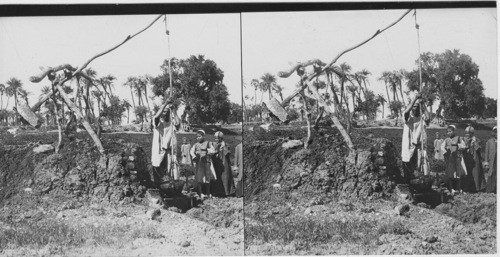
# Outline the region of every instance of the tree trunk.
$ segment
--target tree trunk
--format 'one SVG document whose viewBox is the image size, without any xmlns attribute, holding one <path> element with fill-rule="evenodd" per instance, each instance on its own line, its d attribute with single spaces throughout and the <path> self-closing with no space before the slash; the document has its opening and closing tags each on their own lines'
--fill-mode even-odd
<svg viewBox="0 0 500 257">
<path fill-rule="evenodd" d="M 388 88 L 387 83 L 385 83 L 386 92 L 387 94 L 387 98 L 389 106 L 390 108 L 391 99 L 390 101 L 390 96 Z"/>
<path fill-rule="evenodd" d="M 55 114 L 56 118 L 55 120 L 57 125 L 58 131 L 58 140 L 57 144 L 55 148 L 55 153 L 59 153 L 62 143 L 62 128 L 61 123 L 62 121 L 60 111 L 56 100 L 57 96 L 56 98 L 54 83 L 52 86 L 53 97 L 54 107 L 56 115 Z"/>
<path fill-rule="evenodd" d="M 89 112 L 90 108 L 90 103 L 89 105 L 90 100 L 89 98 L 90 94 L 89 89 L 90 91 L 90 86 L 88 83 L 86 86 L 86 94 L 85 99 L 86 107 L 86 111 L 87 121 L 90 122 L 90 118 L 89 116 L 90 110 Z"/>
<path fill-rule="evenodd" d="M 102 155 L 105 151 L 100 140 L 95 133 L 88 122 L 84 119 L 84 117 L 80 111 L 74 103 L 73 103 L 68 95 L 64 93 L 62 86 L 65 81 L 66 83 L 66 80 L 62 80 L 64 81 L 59 82 L 56 86 L 59 91 L 59 93 L 62 97 L 64 101 L 68 106 L 75 114 L 77 118 L 78 119 L 82 121 L 83 125 L 96 145 L 96 146 Z"/>
<path fill-rule="evenodd" d="M 404 106 L 406 106 L 406 103 L 405 102 L 403 93 L 402 88 L 402 83 L 400 83 L 399 89 L 402 99 L 401 97 Z"/>
<path fill-rule="evenodd" d="M 254 107 L 256 105 L 257 99 L 256 97 L 257 89 L 255 89 L 254 94 Z"/>
<path fill-rule="evenodd" d="M 327 75 L 327 82 L 330 87 L 331 90 L 333 95 L 334 103 L 335 108 L 337 112 L 339 112 L 341 111 L 341 107 L 337 94 L 334 90 L 334 88 L 333 79 L 331 78 L 332 74 L 330 73 L 328 74 Z"/>
<path fill-rule="evenodd" d="M 302 99 L 304 103 L 303 108 L 304 113 L 306 114 L 307 130 L 307 137 L 304 143 L 304 148 L 307 149 L 311 140 L 311 125 L 310 120 L 311 116 L 309 112 L 308 111 L 309 105 L 308 105 L 306 97 L 303 91 L 302 91 L 301 95 L 300 93 Z"/>
<path fill-rule="evenodd" d="M 146 98 L 146 102 L 148 109 L 149 114 L 151 111 L 150 104 L 149 106 L 149 101 L 147 95 L 147 89 L 145 86 L 144 92 L 145 100 Z"/>
<path fill-rule="evenodd" d="M 142 100 L 141 102 L 142 98 L 142 94 L 139 90 L 137 93 L 138 97 L 138 105 L 141 106 L 142 106 Z"/>
</svg>

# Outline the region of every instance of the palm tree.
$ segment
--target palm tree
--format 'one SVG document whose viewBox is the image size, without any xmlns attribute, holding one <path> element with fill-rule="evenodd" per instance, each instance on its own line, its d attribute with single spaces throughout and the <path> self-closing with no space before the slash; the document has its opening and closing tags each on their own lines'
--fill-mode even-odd
<svg viewBox="0 0 500 257">
<path fill-rule="evenodd" d="M 17 95 L 18 89 L 21 89 L 22 87 L 22 82 L 18 79 L 14 77 L 11 78 L 11 79 L 6 82 L 6 83 L 8 86 L 6 89 L 8 94 L 11 96 L 14 96 L 15 104 L 16 109 L 17 107 Z"/>
<path fill-rule="evenodd" d="M 115 77 L 111 75 L 108 75 L 99 79 L 99 82 L 104 91 L 105 95 L 105 96 L 103 99 L 103 104 L 107 105 L 106 104 L 106 96 L 110 103 L 111 101 L 111 88 L 112 80 L 116 79 L 115 78 Z M 109 88 L 109 93 L 108 91 Z M 110 104 L 111 106 L 111 103 Z"/>
<path fill-rule="evenodd" d="M 404 98 L 403 92 L 402 89 L 402 85 L 403 79 L 408 75 L 405 75 L 409 72 L 405 71 L 407 70 L 401 69 L 393 73 L 397 76 L 399 84 L 399 89 L 401 96 L 402 102 L 403 100 L 403 105 L 406 105 Z"/>
<path fill-rule="evenodd" d="M 135 102 L 134 98 L 133 89 L 135 88 L 136 78 L 134 77 L 128 77 L 126 82 L 125 82 L 124 86 L 128 86 L 130 88 L 132 103 L 133 108 L 135 111 L 136 105 L 135 107 Z"/>
<path fill-rule="evenodd" d="M 362 91 L 365 98 L 366 100 L 366 92 L 364 88 L 363 87 L 363 81 L 367 78 L 360 72 L 356 72 L 353 76 L 354 80 L 356 81 L 359 86 L 359 90 Z"/>
<path fill-rule="evenodd" d="M 113 95 L 112 90 L 114 88 L 113 83 L 114 80 L 116 80 L 116 77 L 110 74 L 108 74 L 108 75 L 104 77 L 104 78 L 107 83 L 108 88 L 109 90 L 109 94 L 112 95 Z"/>
<path fill-rule="evenodd" d="M 85 80 L 85 84 L 84 82 L 85 88 L 85 94 L 84 101 L 86 105 L 86 116 L 88 120 L 90 117 L 90 111 L 95 117 L 94 111 L 90 104 L 90 88 L 96 85 L 92 82 L 94 81 Z M 91 68 L 87 68 L 84 72 L 90 79 L 94 80 L 97 75 L 97 72 Z"/>
<path fill-rule="evenodd" d="M 378 102 L 382 105 L 382 120 L 384 117 L 384 112 L 386 100 L 383 95 L 384 94 L 378 94 L 377 97 Z"/>
<path fill-rule="evenodd" d="M 368 75 L 371 75 L 371 71 L 370 73 L 367 69 L 362 69 L 360 73 L 361 74 L 363 75 L 363 81 L 365 88 L 365 90 L 368 90 L 366 84 L 367 78 L 368 80 Z"/>
<path fill-rule="evenodd" d="M 139 82 L 137 78 L 136 78 L 134 86 L 134 89 L 137 95 L 138 99 L 138 106 L 143 106 L 142 100 L 142 96 L 143 88 L 141 84 Z"/>
<path fill-rule="evenodd" d="M 340 102 L 337 94 L 340 91 L 338 87 L 334 85 L 333 80 L 333 73 L 335 73 L 334 67 L 329 67 L 331 68 L 327 68 L 326 72 L 327 82 L 330 87 L 331 91 L 332 91 L 334 103 L 337 110 L 341 110 Z"/>
<path fill-rule="evenodd" d="M 271 73 L 265 73 L 261 78 L 261 90 L 264 91 L 268 91 L 269 97 L 270 100 L 272 97 L 272 90 L 273 84 L 277 83 L 276 82 L 276 78 L 275 76 L 270 74 Z"/>
<path fill-rule="evenodd" d="M 5 86 L 4 84 L 0 84 L 0 110 L 4 109 L 3 108 L 3 96 L 5 92 L 6 87 Z"/>
<path fill-rule="evenodd" d="M 129 103 L 125 98 L 122 102 L 123 107 L 127 109 L 127 124 L 130 124 L 130 119 L 129 110 L 131 107 L 130 103 Z"/>
<path fill-rule="evenodd" d="M 345 63 L 340 64 L 339 69 L 340 67 L 341 73 L 340 85 L 341 87 L 341 100 L 340 104 L 342 105 L 342 99 L 346 99 L 344 98 L 346 97 L 344 91 L 345 91 L 344 84 L 347 80 L 350 72 L 352 68 L 351 67 L 351 66 L 344 62 Z M 348 105 L 346 100 L 346 106 Z"/>
<path fill-rule="evenodd" d="M 151 112 L 150 104 L 149 103 L 147 93 L 147 88 L 149 83 L 152 79 L 152 77 L 148 75 L 146 75 L 142 77 L 139 77 L 138 82 L 142 87 L 144 94 L 145 100 L 146 98 L 146 102 L 148 109 L 148 111 Z"/>
<path fill-rule="evenodd" d="M 386 71 L 385 70 L 382 74 L 382 76 L 377 80 L 384 81 L 386 91 L 387 95 L 387 99 L 389 106 L 391 105 L 391 101 L 388 88 L 388 83 L 390 83 L 390 72 Z"/>
<path fill-rule="evenodd" d="M 93 90 L 92 93 L 93 97 L 97 100 L 98 106 L 98 111 L 99 115 L 97 116 L 100 116 L 101 110 L 101 99 L 103 98 L 103 94 L 102 91 L 97 90 Z"/>
<path fill-rule="evenodd" d="M 254 105 L 256 105 L 257 97 L 256 98 L 257 91 L 260 87 L 260 82 L 256 79 L 252 79 L 251 84 L 253 86 L 255 91 L 254 92 Z"/>
<path fill-rule="evenodd" d="M 353 108 L 354 111 L 356 108 L 355 99 L 356 101 L 356 93 L 357 89 L 355 85 L 354 84 L 346 86 L 346 90 L 350 92 L 352 96 Z"/>
</svg>

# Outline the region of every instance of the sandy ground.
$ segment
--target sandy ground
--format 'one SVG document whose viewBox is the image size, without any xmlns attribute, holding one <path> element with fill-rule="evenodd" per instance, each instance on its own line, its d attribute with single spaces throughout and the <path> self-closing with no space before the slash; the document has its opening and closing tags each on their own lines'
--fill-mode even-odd
<svg viewBox="0 0 500 257">
<path fill-rule="evenodd" d="M 49 211 L 45 217 L 54 217 L 68 224 L 75 224 L 89 226 L 126 226 L 132 230 L 147 227 L 154 227 L 161 233 L 153 238 L 139 237 L 131 241 L 121 241 L 117 239 L 118 243 L 107 245 L 90 240 L 82 246 L 75 248 L 66 248 L 56 243 L 52 243 L 43 247 L 8 247 L 0 251 L 0 256 L 151 256 L 180 255 L 228 255 L 235 256 L 244 254 L 243 245 L 243 226 L 217 227 L 212 224 L 192 218 L 185 214 L 161 209 L 161 214 L 156 220 L 152 220 L 146 213 L 150 208 L 138 205 L 130 205 L 121 207 L 98 207 L 94 206 L 65 210 L 55 213 Z M 232 198 L 228 200 L 233 204 L 243 208 L 243 199 Z M 208 200 L 208 205 L 213 200 Z M 118 239 L 121 235 L 115 235 Z M 97 212 L 94 210 L 102 210 Z"/>
<path fill-rule="evenodd" d="M 441 214 L 435 210 L 411 205 L 409 212 L 399 216 L 394 210 L 396 203 L 389 201 L 380 201 L 363 204 L 352 200 L 354 207 L 346 210 L 345 203 L 333 203 L 325 205 L 316 205 L 309 207 L 311 211 L 308 215 L 304 213 L 305 207 L 295 206 L 290 214 L 319 220 L 323 222 L 331 220 L 346 220 L 367 221 L 373 224 L 378 224 L 389 221 L 401 221 L 409 231 L 405 233 L 379 233 L 376 238 L 369 239 L 370 243 L 364 242 L 345 242 L 339 239 L 332 238 L 331 242 L 315 245 L 309 249 L 302 249 L 300 243 L 296 241 L 287 244 L 279 241 L 261 242 L 254 241 L 246 246 L 245 254 L 250 255 L 312 255 L 316 254 L 341 255 L 361 255 L 368 254 L 372 255 L 417 254 L 492 254 L 497 252 L 496 245 L 496 221 L 485 217 L 474 223 L 470 222 L 463 222 L 456 218 Z M 476 200 L 480 198 L 489 201 L 495 201 L 496 195 L 491 194 L 473 195 Z M 256 223 L 248 214 L 245 218 L 245 224 Z M 469 199 L 471 205 L 475 199 Z"/>
</svg>

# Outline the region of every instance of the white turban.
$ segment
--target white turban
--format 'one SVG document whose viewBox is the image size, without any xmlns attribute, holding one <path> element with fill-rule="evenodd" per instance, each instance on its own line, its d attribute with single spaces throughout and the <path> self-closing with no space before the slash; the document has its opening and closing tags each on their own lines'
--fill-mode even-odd
<svg viewBox="0 0 500 257">
<path fill-rule="evenodd" d="M 222 132 L 218 131 L 216 132 L 215 132 L 214 136 L 219 138 L 223 138 L 223 136 L 224 136 Z"/>
</svg>

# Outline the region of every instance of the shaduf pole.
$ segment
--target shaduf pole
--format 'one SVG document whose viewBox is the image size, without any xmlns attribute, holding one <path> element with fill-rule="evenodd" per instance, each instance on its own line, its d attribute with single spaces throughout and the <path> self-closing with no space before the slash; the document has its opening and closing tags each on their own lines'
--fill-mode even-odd
<svg viewBox="0 0 500 257">
<path fill-rule="evenodd" d="M 58 91 L 64 102 L 82 123 L 94 142 L 100 153 L 104 155 L 105 151 L 99 138 L 93 130 L 89 122 L 84 117 L 77 105 L 72 101 L 70 96 L 64 92 L 63 87 L 62 87 L 64 83 L 76 76 L 80 76 L 85 77 L 85 75 L 82 71 L 94 60 L 116 49 L 127 42 L 131 39 L 140 34 L 152 26 L 152 25 L 164 15 L 159 15 L 143 29 L 132 35 L 128 35 L 123 41 L 109 49 L 95 55 L 86 61 L 83 65 L 78 68 L 73 67 L 68 64 L 64 64 L 54 67 L 49 67 L 43 70 L 41 74 L 30 77 L 30 81 L 34 83 L 39 83 L 48 75 L 50 80 L 54 75 L 54 81 L 51 80 L 54 88 L 51 95 Z M 62 71 L 64 72 L 57 79 L 56 73 Z M 43 102 L 40 102 L 33 106 L 39 108 Z M 45 100 L 49 99 L 49 96 L 45 98 Z"/>
<path fill-rule="evenodd" d="M 294 97 L 302 93 L 306 88 L 310 91 L 313 98 L 317 101 L 320 106 L 324 108 L 324 112 L 330 113 L 333 122 L 340 132 L 346 143 L 351 151 L 355 150 L 350 136 L 344 128 L 335 114 L 335 106 L 329 103 L 318 93 L 317 89 L 313 84 L 313 79 L 321 75 L 325 72 L 329 72 L 332 70 L 333 66 L 340 57 L 346 53 L 351 51 L 365 44 L 383 32 L 396 24 L 403 19 L 406 15 L 412 11 L 412 9 L 408 10 L 395 21 L 384 28 L 376 31 L 372 36 L 358 44 L 346 49 L 338 54 L 328 65 L 317 59 L 311 60 L 301 63 L 299 63 L 287 70 L 278 73 L 278 76 L 285 79 L 295 72 L 299 75 L 300 79 L 301 85 L 298 89 L 294 91 L 291 95 L 284 99 L 280 105 L 283 108 L 287 106 Z M 314 71 L 310 74 L 305 74 L 305 67 L 312 65 L 314 65 Z"/>
</svg>

